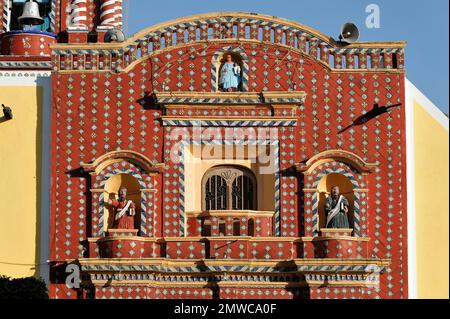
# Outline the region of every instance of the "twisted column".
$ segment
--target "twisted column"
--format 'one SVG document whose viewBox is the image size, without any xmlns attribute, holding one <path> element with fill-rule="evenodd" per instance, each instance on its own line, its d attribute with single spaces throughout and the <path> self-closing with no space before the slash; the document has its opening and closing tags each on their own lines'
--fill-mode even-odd
<svg viewBox="0 0 450 319">
<path fill-rule="evenodd" d="M 122 12 L 123 0 L 116 0 L 115 13 L 115 26 L 119 29 L 121 29 L 123 24 L 122 19 Z"/>
<path fill-rule="evenodd" d="M 116 21 L 116 0 L 101 0 L 100 13 L 100 26 L 102 27 L 111 28 L 115 27 Z"/>
<path fill-rule="evenodd" d="M 70 9 L 69 20 L 67 24 L 69 29 L 78 28 L 87 28 L 87 0 L 73 0 L 70 4 Z"/>
<path fill-rule="evenodd" d="M 3 8 L 3 31 L 6 32 L 10 31 L 11 12 L 10 7 L 10 1 L 4 1 Z M 1 3 L 0 5 L 1 7 Z"/>
</svg>

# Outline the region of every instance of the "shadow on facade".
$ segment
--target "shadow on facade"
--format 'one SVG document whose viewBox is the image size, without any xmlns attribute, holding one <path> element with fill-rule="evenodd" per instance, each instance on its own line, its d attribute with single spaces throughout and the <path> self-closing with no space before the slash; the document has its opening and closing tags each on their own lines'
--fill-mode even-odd
<svg viewBox="0 0 450 319">
<path fill-rule="evenodd" d="M 305 236 L 304 229 L 304 195 L 303 191 L 304 185 L 304 175 L 296 171 L 295 165 L 280 171 L 280 175 L 284 177 L 292 177 L 296 178 L 298 187 L 297 188 L 296 196 L 297 198 L 297 213 L 298 229 L 297 234 L 299 238 Z M 302 258 L 302 250 L 298 250 L 297 258 Z"/>
<path fill-rule="evenodd" d="M 92 214 L 87 213 L 91 211 L 92 203 L 92 199 L 90 191 L 91 187 L 92 189 L 91 183 L 91 179 L 89 178 L 89 174 L 84 171 L 80 166 L 79 168 L 75 169 L 65 172 L 71 178 L 75 178 L 79 179 L 81 178 L 85 180 L 85 190 L 84 194 L 85 202 L 85 206 L 86 230 L 87 238 L 92 236 Z M 87 239 L 79 242 L 83 247 L 83 257 L 88 259 L 89 255 L 89 244 Z"/>
<path fill-rule="evenodd" d="M 296 263 L 292 261 L 282 261 L 276 264 L 274 271 L 274 273 L 280 273 L 280 276 L 278 276 L 276 281 L 282 281 L 289 283 L 284 287 L 286 291 L 290 292 L 294 299 L 310 299 L 310 289 L 306 282 L 304 275 L 298 272 L 298 267 Z"/>
<path fill-rule="evenodd" d="M 219 281 L 221 280 L 220 275 L 210 273 L 210 271 L 203 260 L 199 260 L 195 264 L 197 268 L 200 272 L 207 273 L 208 279 L 206 285 L 203 287 L 210 289 L 212 293 L 212 299 L 216 299 L 214 300 L 220 299 L 220 288 L 218 284 Z"/>
<path fill-rule="evenodd" d="M 144 97 L 135 101 L 138 103 L 146 110 L 161 110 L 161 108 L 159 104 L 157 104 L 157 101 L 155 95 L 154 96 L 153 92 L 145 91 L 144 93 Z"/>
</svg>

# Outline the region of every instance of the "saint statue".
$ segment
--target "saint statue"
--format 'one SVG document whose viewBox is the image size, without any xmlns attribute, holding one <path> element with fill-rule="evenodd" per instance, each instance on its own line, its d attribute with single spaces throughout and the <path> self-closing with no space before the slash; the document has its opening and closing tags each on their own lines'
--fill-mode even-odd
<svg viewBox="0 0 450 319">
<path fill-rule="evenodd" d="M 219 86 L 224 90 L 230 92 L 236 91 L 240 85 L 241 79 L 241 67 L 237 63 L 233 62 L 233 58 L 231 54 L 225 55 L 226 61 L 222 67 L 220 73 Z"/>
<path fill-rule="evenodd" d="M 127 190 L 124 186 L 119 189 L 119 199 L 110 200 L 108 203 L 112 206 L 114 214 L 113 213 L 114 218 L 113 225 L 112 229 L 134 229 L 134 217 L 136 214 L 135 208 L 136 209 L 135 205 L 132 200 L 127 200 Z"/>
<path fill-rule="evenodd" d="M 327 218 L 326 228 L 339 229 L 350 229 L 348 217 L 349 207 L 349 202 L 344 196 L 340 194 L 340 190 L 338 186 L 334 186 L 332 189 L 331 194 L 327 199 L 325 205 L 325 210 Z"/>
</svg>

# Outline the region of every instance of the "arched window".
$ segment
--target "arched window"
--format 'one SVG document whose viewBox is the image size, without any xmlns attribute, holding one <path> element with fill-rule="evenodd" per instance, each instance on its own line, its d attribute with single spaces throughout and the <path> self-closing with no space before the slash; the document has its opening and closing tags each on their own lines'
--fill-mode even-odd
<svg viewBox="0 0 450 319">
<path fill-rule="evenodd" d="M 232 210 L 237 210 L 241 209 L 246 210 L 253 210 L 253 197 L 254 193 L 253 186 L 253 180 L 249 176 L 245 175 L 240 175 L 242 176 L 237 176 L 233 182 L 232 189 Z"/>
<path fill-rule="evenodd" d="M 235 166 L 218 166 L 211 169 L 204 175 L 202 183 L 202 190 L 203 202 L 202 209 L 206 211 L 211 210 L 256 210 L 256 179 L 252 172 L 246 168 Z"/>
</svg>

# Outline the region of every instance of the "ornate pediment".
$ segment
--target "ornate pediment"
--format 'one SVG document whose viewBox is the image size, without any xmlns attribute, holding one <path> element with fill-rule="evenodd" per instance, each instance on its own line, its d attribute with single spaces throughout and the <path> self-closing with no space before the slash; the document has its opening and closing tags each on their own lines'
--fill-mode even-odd
<svg viewBox="0 0 450 319">
<path fill-rule="evenodd" d="M 351 152 L 343 150 L 327 150 L 329 151 L 322 152 L 312 157 L 306 162 L 297 163 L 296 166 L 297 171 L 307 174 L 312 171 L 316 167 L 326 161 L 334 160 L 334 161 L 346 163 L 360 172 L 365 174 L 373 172 L 378 165 L 377 163 L 369 163 L 365 161 L 359 156 Z"/>
<path fill-rule="evenodd" d="M 95 172 L 97 173 L 102 170 L 105 166 L 109 165 L 112 161 L 119 160 L 125 160 L 134 163 L 148 173 L 160 173 L 164 167 L 164 163 L 155 163 L 151 161 L 145 156 L 134 151 L 128 150 L 118 150 L 120 151 L 115 151 L 104 154 L 92 162 L 90 163 L 82 163 L 81 165 L 83 170 L 88 173 Z"/>
</svg>

